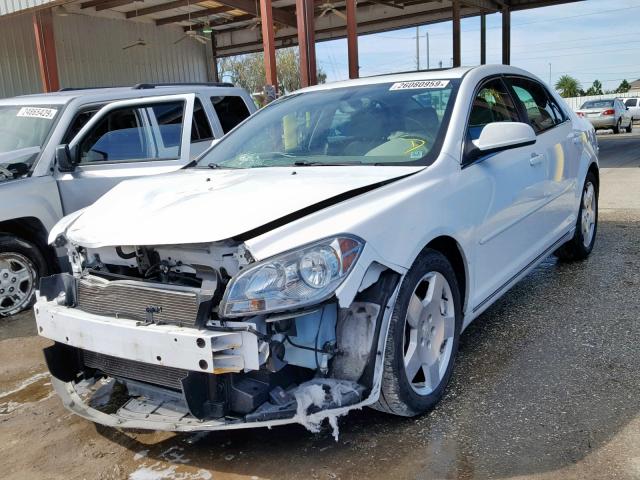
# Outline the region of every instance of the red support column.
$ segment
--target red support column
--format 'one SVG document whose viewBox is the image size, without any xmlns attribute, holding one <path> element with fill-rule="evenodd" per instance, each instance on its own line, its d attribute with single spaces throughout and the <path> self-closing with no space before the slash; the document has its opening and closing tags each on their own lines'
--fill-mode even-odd
<svg viewBox="0 0 640 480">
<path fill-rule="evenodd" d="M 317 77 L 315 47 L 314 22 L 314 0 L 296 0 L 296 11 L 300 60 L 300 65 L 301 85 L 304 87 L 317 84 Z"/>
<path fill-rule="evenodd" d="M 33 25 L 36 43 L 42 87 L 44 92 L 49 92 L 56 91 L 60 89 L 53 27 L 53 18 L 51 9 L 46 9 L 37 11 L 33 13 Z"/>
<path fill-rule="evenodd" d="M 356 12 L 357 8 L 357 0 L 346 0 L 347 30 L 348 52 L 349 78 L 354 79 L 359 77 L 358 52 L 357 20 Z"/>
<path fill-rule="evenodd" d="M 277 76 L 275 50 L 275 46 L 273 22 L 273 17 L 272 4 L 271 0 L 260 0 L 261 23 L 263 43 L 266 84 L 274 87 L 277 93 L 278 85 Z"/>
<path fill-rule="evenodd" d="M 510 64 L 510 39 L 511 35 L 510 10 L 508 6 L 504 6 L 502 9 L 502 62 L 505 66 Z"/>
</svg>

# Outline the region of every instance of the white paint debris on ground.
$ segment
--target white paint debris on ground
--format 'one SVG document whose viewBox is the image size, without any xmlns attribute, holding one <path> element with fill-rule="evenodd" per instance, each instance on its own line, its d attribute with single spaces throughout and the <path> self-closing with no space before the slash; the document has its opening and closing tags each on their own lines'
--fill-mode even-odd
<svg viewBox="0 0 640 480">
<path fill-rule="evenodd" d="M 146 458 L 149 452 L 150 451 L 145 449 L 138 452 L 134 455 L 133 460 L 136 461 L 143 460 L 141 459 Z"/>
<path fill-rule="evenodd" d="M 293 392 L 297 403 L 297 409 L 294 420 L 302 425 L 313 433 L 319 433 L 322 422 L 327 419 L 332 429 L 332 435 L 337 443 L 339 436 L 338 418 L 347 412 L 335 413 L 330 411 L 322 410 L 316 413 L 308 414 L 309 408 L 313 406 L 323 409 L 331 405 L 334 407 L 342 407 L 342 400 L 350 393 L 358 393 L 355 382 L 333 379 L 315 379 L 302 384 Z"/>
<path fill-rule="evenodd" d="M 11 390 L 3 392 L 0 392 L 0 399 L 13 394 L 17 393 L 31 385 L 41 380 L 42 379 L 50 377 L 49 372 L 41 372 L 30 377 L 22 381 L 18 386 Z"/>
<path fill-rule="evenodd" d="M 210 480 L 213 478 L 210 472 L 203 469 L 199 469 L 194 472 L 178 471 L 178 466 L 163 466 L 160 461 L 150 465 L 143 465 L 129 475 L 129 480 Z"/>
</svg>

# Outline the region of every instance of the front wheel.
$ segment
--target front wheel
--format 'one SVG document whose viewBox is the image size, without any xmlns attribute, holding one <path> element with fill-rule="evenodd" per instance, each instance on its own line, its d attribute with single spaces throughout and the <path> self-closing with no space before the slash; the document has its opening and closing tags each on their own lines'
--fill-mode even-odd
<svg viewBox="0 0 640 480">
<path fill-rule="evenodd" d="M 47 269 L 46 262 L 41 252 L 35 245 L 11 235 L 0 234 L 0 318 L 15 314 L 31 306 L 34 300 L 38 280 L 41 275 L 46 275 Z"/>
<path fill-rule="evenodd" d="M 566 243 L 555 252 L 558 257 L 563 260 L 582 260 L 588 257 L 592 250 L 595 243 L 597 229 L 598 215 L 598 184 L 595 176 L 591 171 L 587 175 L 583 188 L 579 212 L 574 235 L 572 239 Z"/>
<path fill-rule="evenodd" d="M 404 278 L 392 313 L 386 345 L 380 398 L 373 408 L 389 413 L 404 416 L 416 416 L 433 408 L 442 397 L 451 376 L 462 324 L 462 306 L 454 270 L 445 256 L 435 250 L 425 249 L 418 257 Z"/>
<path fill-rule="evenodd" d="M 628 134 L 633 132 L 633 117 L 630 121 L 629 125 L 627 129 Z"/>
</svg>

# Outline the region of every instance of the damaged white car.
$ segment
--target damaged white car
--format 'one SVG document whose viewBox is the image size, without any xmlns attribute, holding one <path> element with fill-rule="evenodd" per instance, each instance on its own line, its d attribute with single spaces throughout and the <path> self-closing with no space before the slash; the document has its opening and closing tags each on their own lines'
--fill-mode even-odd
<svg viewBox="0 0 640 480">
<path fill-rule="evenodd" d="M 43 278 L 35 310 L 39 334 L 56 342 L 44 351 L 55 388 L 67 408 L 92 421 L 111 426 L 183 431 L 269 426 L 297 422 L 315 430 L 325 417 L 335 426 L 336 418 L 352 409 L 367 406 L 410 417 L 428 411 L 440 399 L 451 376 L 461 330 L 550 253 L 569 259 L 584 259 L 593 248 L 597 229 L 598 151 L 594 131 L 534 76 L 505 65 L 369 78 L 308 88 L 284 97 L 242 123 L 190 167 L 176 173 L 123 182 L 91 206 L 61 220 L 49 240 L 68 249 L 73 273 Z"/>
</svg>

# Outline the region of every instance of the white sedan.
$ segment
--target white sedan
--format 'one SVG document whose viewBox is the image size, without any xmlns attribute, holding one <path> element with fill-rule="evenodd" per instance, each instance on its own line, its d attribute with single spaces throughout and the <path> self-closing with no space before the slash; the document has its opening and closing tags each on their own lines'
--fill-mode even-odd
<svg viewBox="0 0 640 480">
<path fill-rule="evenodd" d="M 68 249 L 73 272 L 43 279 L 35 309 L 40 334 L 56 342 L 45 353 L 55 387 L 68 409 L 95 422 L 113 426 L 184 431 L 267 426 L 297 422 L 313 430 L 326 418 L 335 426 L 336 417 L 363 405 L 406 417 L 425 413 L 439 401 L 450 379 L 462 330 L 546 257 L 555 252 L 561 259 L 580 260 L 589 256 L 596 238 L 599 180 L 596 139 L 593 129 L 535 76 L 506 65 L 374 77 L 307 88 L 281 98 L 242 123 L 192 165 L 181 172 L 123 182 L 91 206 L 60 221 L 49 240 Z M 93 391 L 98 399 L 115 392 L 107 406 L 90 398 Z"/>
</svg>

